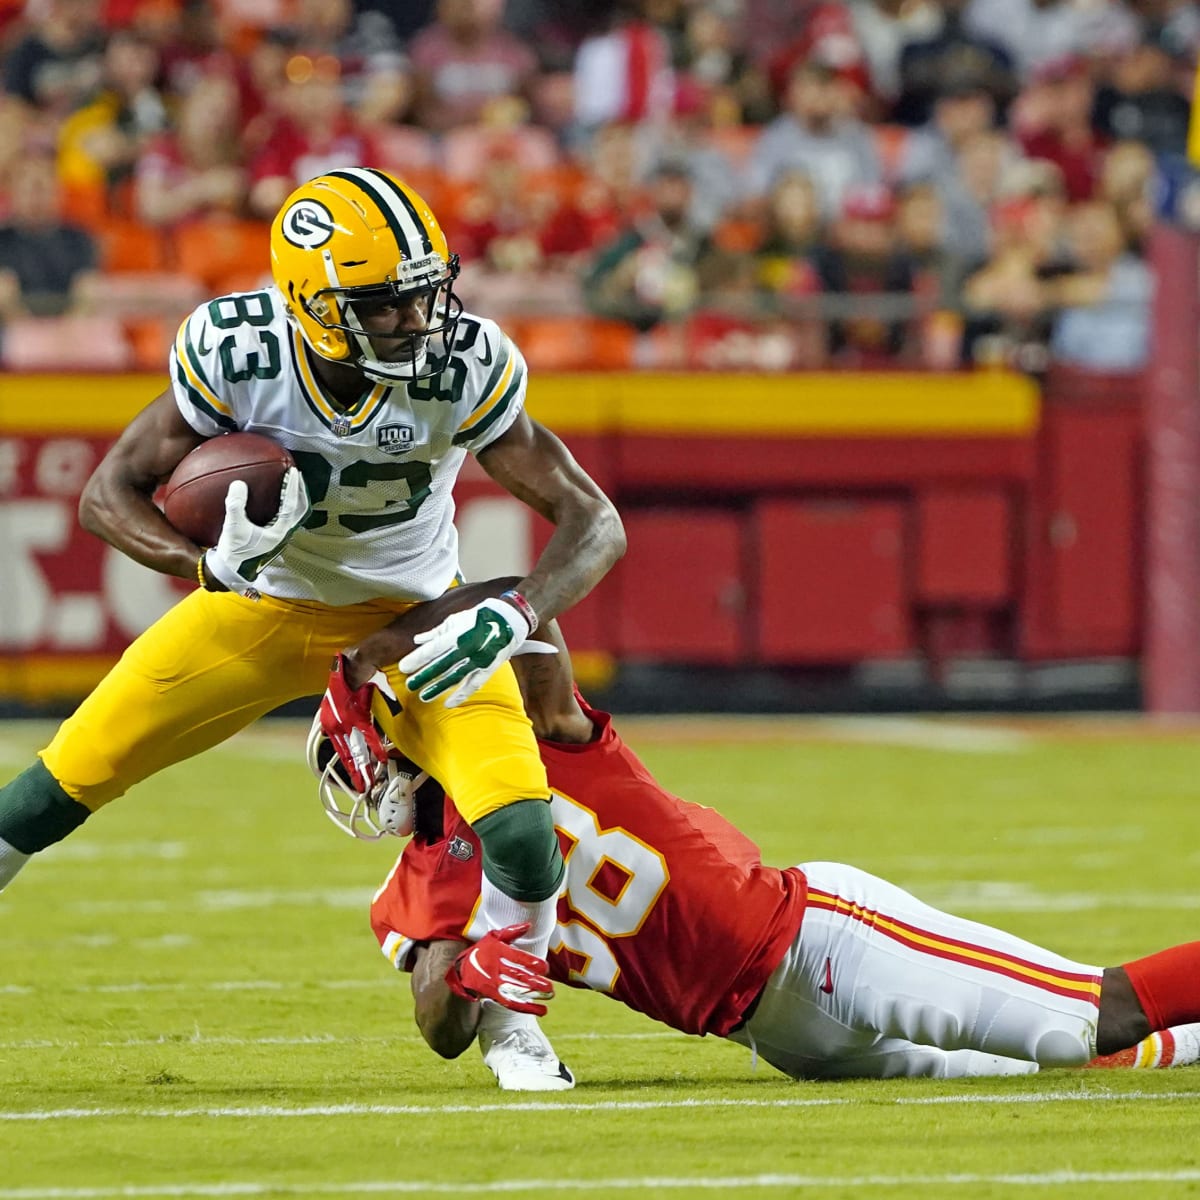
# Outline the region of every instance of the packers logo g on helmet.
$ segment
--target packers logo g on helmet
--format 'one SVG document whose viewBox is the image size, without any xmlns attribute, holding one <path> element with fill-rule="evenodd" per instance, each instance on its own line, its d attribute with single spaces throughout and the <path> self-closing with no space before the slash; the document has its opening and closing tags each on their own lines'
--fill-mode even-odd
<svg viewBox="0 0 1200 1200">
<path fill-rule="evenodd" d="M 459 272 L 459 256 L 450 254 L 443 231 L 427 203 L 407 185 L 386 172 L 365 168 L 345 168 L 317 177 L 294 191 L 278 212 L 271 229 L 271 261 L 273 278 L 284 298 L 289 315 L 314 353 L 328 360 L 353 366 L 378 383 L 398 383 L 434 374 L 441 370 L 454 339 L 461 303 L 452 291 Z M 388 336 L 404 345 L 394 357 L 381 357 L 373 348 L 357 309 L 415 297 L 422 303 L 429 324 L 423 331 Z"/>
</svg>

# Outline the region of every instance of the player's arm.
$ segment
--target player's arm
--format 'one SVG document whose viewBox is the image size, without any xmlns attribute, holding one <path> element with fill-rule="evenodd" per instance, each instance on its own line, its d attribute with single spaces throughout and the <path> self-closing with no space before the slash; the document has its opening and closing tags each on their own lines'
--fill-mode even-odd
<svg viewBox="0 0 1200 1200">
<path fill-rule="evenodd" d="M 530 573 L 516 587 L 542 623 L 558 615 L 586 596 L 625 552 L 626 540 L 623 526 L 615 506 L 575 460 L 559 438 L 522 412 L 504 434 L 478 453 L 478 462 L 497 483 L 552 523 L 556 530 Z"/>
<path fill-rule="evenodd" d="M 576 701 L 569 653 L 556 620 L 540 626 L 532 638 L 555 648 L 555 654 L 518 655 L 511 660 L 536 737 L 564 743 L 585 743 L 593 737 L 593 725 Z M 498 597 L 519 583 L 517 577 L 504 577 L 452 589 L 443 596 L 410 609 L 345 653 L 343 671 L 346 685 L 352 690 L 362 687 L 379 670 L 399 661 L 414 648 L 414 635 L 439 623 L 450 614 L 468 609 L 489 597 Z M 363 710 L 369 712 L 369 701 Z"/>
<path fill-rule="evenodd" d="M 155 489 L 168 478 L 185 455 L 206 439 L 184 421 L 170 388 L 155 399 L 132 420 L 89 479 L 79 499 L 80 525 L 138 562 L 162 573 L 195 580 L 200 548 L 168 523 L 152 499 Z"/>
<path fill-rule="evenodd" d="M 469 943 L 459 941 L 444 940 L 417 947 L 412 973 L 412 985 L 416 1023 L 427 1044 L 440 1056 L 448 1059 L 457 1057 L 470 1045 L 475 1036 L 480 1014 L 480 1003 L 453 994 L 446 980 L 446 975 L 456 957 Z"/>
<path fill-rule="evenodd" d="M 504 663 L 521 651 L 537 628 L 585 596 L 624 552 L 626 543 L 622 524 L 614 506 L 576 462 L 560 440 L 521 411 L 504 433 L 475 453 L 480 464 L 506 490 L 553 523 L 555 531 L 531 573 L 498 598 L 487 598 L 470 610 L 453 614 L 416 638 L 417 647 L 398 663 L 407 688 L 427 702 L 444 695 L 447 708 L 466 703 Z"/>
</svg>

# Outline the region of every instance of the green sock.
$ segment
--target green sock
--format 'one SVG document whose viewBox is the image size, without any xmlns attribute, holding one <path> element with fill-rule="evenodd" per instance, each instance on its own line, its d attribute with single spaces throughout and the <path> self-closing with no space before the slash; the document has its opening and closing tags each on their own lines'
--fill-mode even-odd
<svg viewBox="0 0 1200 1200">
<path fill-rule="evenodd" d="M 90 810 L 67 795 L 39 758 L 32 766 L 0 789 L 0 838 L 23 854 L 33 854 L 63 839 L 81 824 L 90 814 Z"/>
<path fill-rule="evenodd" d="M 556 895 L 565 869 L 548 801 L 530 799 L 517 801 L 481 818 L 473 827 L 482 845 L 484 873 L 495 886 L 513 899 L 528 903 L 536 903 Z"/>
</svg>

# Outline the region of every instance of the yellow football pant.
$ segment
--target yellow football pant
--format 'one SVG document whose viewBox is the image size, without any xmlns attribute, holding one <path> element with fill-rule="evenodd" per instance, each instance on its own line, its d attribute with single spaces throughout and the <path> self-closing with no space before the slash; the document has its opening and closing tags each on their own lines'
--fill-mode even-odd
<svg viewBox="0 0 1200 1200">
<path fill-rule="evenodd" d="M 335 608 L 308 601 L 286 601 L 263 596 L 257 603 L 232 594 L 195 591 L 138 638 L 40 754 L 46 766 L 67 794 L 93 811 L 159 770 L 218 744 L 283 703 L 323 692 L 334 655 L 382 627 L 410 604 L 380 601 Z M 406 690 L 394 664 L 388 675 L 403 708 L 389 733 L 397 747 L 441 782 L 468 823 L 517 800 L 548 796 L 547 779 L 511 667 L 504 666 L 461 708 L 445 709 L 442 696 L 427 704 Z M 303 746 L 297 742 L 297 762 L 303 758 Z"/>
</svg>

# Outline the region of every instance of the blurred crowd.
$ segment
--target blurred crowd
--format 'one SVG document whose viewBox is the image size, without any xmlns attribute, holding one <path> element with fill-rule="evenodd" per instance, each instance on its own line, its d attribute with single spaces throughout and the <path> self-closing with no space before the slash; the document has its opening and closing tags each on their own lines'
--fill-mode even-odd
<svg viewBox="0 0 1200 1200">
<path fill-rule="evenodd" d="M 267 223 L 293 186 L 328 169 L 360 163 L 396 172 L 430 200 L 463 262 L 463 302 L 506 323 L 536 365 L 783 369 L 1008 363 L 1036 374 L 1055 361 L 1106 371 L 1138 370 L 1146 358 L 1152 278 L 1145 255 L 1158 171 L 1185 153 L 1200 27 L 1200 4 L 1187 0 L 686 0 L 75 0 L 0 0 L 0 312 L 5 366 L 30 368 L 92 364 L 161 370 L 179 318 L 207 296 L 267 282 Z"/>
</svg>

